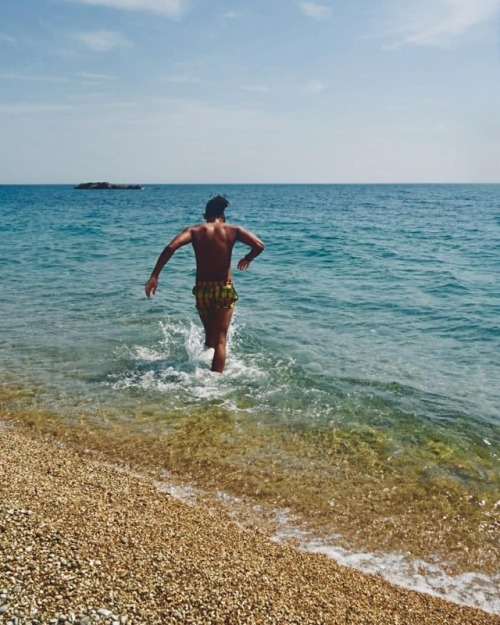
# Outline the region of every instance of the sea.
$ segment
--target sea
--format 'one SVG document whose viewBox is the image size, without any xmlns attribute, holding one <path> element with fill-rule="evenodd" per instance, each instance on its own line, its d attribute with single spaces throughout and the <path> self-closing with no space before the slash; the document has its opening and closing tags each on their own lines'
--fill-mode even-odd
<svg viewBox="0 0 500 625">
<path fill-rule="evenodd" d="M 0 410 L 49 416 L 65 427 L 124 436 L 157 468 L 165 485 L 173 475 L 186 491 L 210 493 L 240 520 L 245 513 L 267 528 L 273 540 L 292 540 L 300 548 L 325 553 L 341 563 L 384 576 L 389 581 L 500 614 L 500 451 L 500 185 L 409 184 L 347 185 L 178 185 L 148 184 L 141 190 L 77 190 L 71 185 L 0 185 Z M 254 232 L 267 246 L 246 272 L 236 271 L 236 263 L 249 250 L 239 243 L 233 251 L 234 281 L 239 298 L 228 340 L 228 360 L 223 376 L 209 371 L 213 351 L 206 349 L 191 290 L 195 279 L 193 250 L 187 246 L 177 251 L 162 272 L 157 295 L 147 300 L 143 288 L 162 249 L 183 227 L 202 221 L 206 201 L 218 192 L 228 197 L 227 219 Z"/>
</svg>

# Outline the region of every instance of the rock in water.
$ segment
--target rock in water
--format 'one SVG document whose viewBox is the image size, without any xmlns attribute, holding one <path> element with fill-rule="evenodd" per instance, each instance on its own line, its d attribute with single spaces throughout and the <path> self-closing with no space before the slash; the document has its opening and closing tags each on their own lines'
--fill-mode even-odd
<svg viewBox="0 0 500 625">
<path fill-rule="evenodd" d="M 109 190 L 113 189 L 124 190 L 140 190 L 143 188 L 137 184 L 117 184 L 106 182 L 87 182 L 85 183 L 81 183 L 74 187 L 75 189 L 94 190 Z"/>
</svg>

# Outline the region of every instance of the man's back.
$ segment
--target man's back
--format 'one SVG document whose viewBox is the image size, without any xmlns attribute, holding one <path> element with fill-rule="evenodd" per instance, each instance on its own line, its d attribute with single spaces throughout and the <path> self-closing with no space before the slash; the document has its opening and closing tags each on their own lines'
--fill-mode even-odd
<svg viewBox="0 0 500 625">
<path fill-rule="evenodd" d="M 195 252 L 196 262 L 196 276 L 197 280 L 209 281 L 229 281 L 231 278 L 231 268 L 230 270 L 232 251 L 235 243 L 238 237 L 238 227 L 222 222 L 217 221 L 204 223 L 191 227 L 191 242 Z"/>
</svg>

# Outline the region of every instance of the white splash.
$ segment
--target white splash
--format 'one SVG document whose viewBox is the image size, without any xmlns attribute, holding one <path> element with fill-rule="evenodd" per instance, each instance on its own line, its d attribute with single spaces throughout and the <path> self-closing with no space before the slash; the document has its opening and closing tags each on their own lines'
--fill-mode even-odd
<svg viewBox="0 0 500 625">
<path fill-rule="evenodd" d="M 378 574 L 391 583 L 415 590 L 457 603 L 477 608 L 495 614 L 500 614 L 500 596 L 498 590 L 500 586 L 500 574 L 491 577 L 473 571 L 454 576 L 446 573 L 439 565 L 429 563 L 419 559 L 412 559 L 400 554 L 391 554 L 379 555 L 368 553 L 354 554 L 336 546 L 322 544 L 316 541 L 312 541 L 303 546 L 309 551 L 326 554 L 342 564 L 355 568 L 364 572 Z"/>
<path fill-rule="evenodd" d="M 277 542 L 294 538 L 305 551 L 324 554 L 341 564 L 369 574 L 377 574 L 389 582 L 409 589 L 418 591 L 456 603 L 480 609 L 491 614 L 500 614 L 500 574 L 490 576 L 472 571 L 454 576 L 447 573 L 439 565 L 412 558 L 402 554 L 392 553 L 387 554 L 359 553 L 350 552 L 337 544 L 338 536 L 331 536 L 329 541 L 311 538 L 310 533 L 302 527 L 296 517 L 290 517 L 286 511 L 277 511 L 276 520 L 280 527 L 273 537 Z"/>
<path fill-rule="evenodd" d="M 228 408 L 236 407 L 228 397 L 234 392 L 236 386 L 254 381 L 267 376 L 253 361 L 249 364 L 239 351 L 236 337 L 237 331 L 235 322 L 228 335 L 226 368 L 223 377 L 210 370 L 214 349 L 204 347 L 203 329 L 191 322 L 188 324 L 167 318 L 160 323 L 161 339 L 152 346 L 136 345 L 126 349 L 126 355 L 132 362 L 132 366 L 114 378 L 111 385 L 116 389 L 132 389 L 158 392 L 176 397 L 187 396 L 196 401 L 209 400 L 220 400 L 227 403 Z"/>
</svg>

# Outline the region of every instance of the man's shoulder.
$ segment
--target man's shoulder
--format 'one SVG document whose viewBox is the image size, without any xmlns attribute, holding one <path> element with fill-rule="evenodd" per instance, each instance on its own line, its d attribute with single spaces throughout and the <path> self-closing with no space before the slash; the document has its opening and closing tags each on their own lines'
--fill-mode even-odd
<svg viewBox="0 0 500 625">
<path fill-rule="evenodd" d="M 186 226 L 185 230 L 193 231 L 197 231 L 204 228 L 203 227 L 207 224 L 203 222 L 201 223 L 199 223 L 191 225 Z"/>
<path fill-rule="evenodd" d="M 240 226 L 236 224 L 226 222 L 223 225 L 226 229 L 237 232 L 240 228 Z"/>
</svg>

